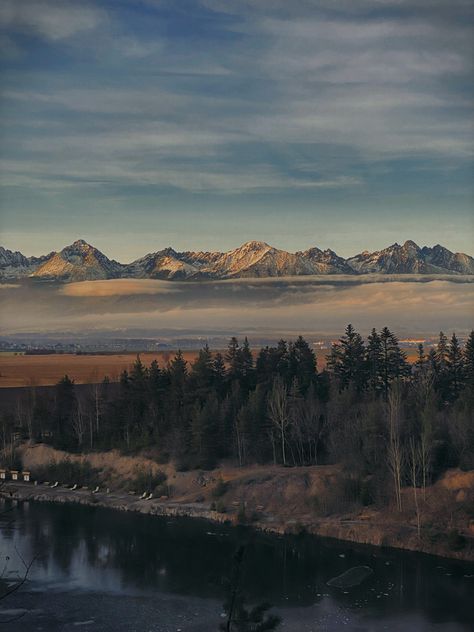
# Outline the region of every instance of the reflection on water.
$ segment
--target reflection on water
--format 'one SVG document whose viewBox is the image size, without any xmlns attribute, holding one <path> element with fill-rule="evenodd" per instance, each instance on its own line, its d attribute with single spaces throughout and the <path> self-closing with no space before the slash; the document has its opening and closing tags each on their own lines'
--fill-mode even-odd
<svg viewBox="0 0 474 632">
<path fill-rule="evenodd" d="M 10 555 L 10 572 L 18 562 L 15 546 L 26 561 L 36 556 L 27 587 L 21 591 L 54 593 L 87 592 L 128 596 L 177 595 L 191 599 L 213 599 L 222 603 L 226 597 L 226 584 L 235 552 L 243 543 L 246 547 L 242 575 L 246 596 L 254 602 L 269 602 L 284 614 L 285 625 L 304 608 L 320 605 L 341 608 L 357 613 L 358 620 L 385 621 L 400 615 L 438 624 L 452 622 L 460 625 L 441 629 L 469 630 L 474 624 L 474 614 L 471 607 L 474 584 L 474 570 L 472 566 L 414 554 L 354 547 L 341 543 L 332 543 L 308 536 L 279 537 L 187 519 L 167 519 L 86 507 L 33 503 L 24 503 L 8 514 L 8 525 L 4 519 L 0 539 L 2 559 Z M 356 586 L 339 589 L 326 583 L 351 568 L 365 565 L 374 571 Z"/>
</svg>

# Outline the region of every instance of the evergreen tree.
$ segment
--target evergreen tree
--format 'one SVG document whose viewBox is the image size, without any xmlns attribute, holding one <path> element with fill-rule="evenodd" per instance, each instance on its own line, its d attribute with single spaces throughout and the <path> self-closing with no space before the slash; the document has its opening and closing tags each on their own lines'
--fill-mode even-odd
<svg viewBox="0 0 474 632">
<path fill-rule="evenodd" d="M 395 334 L 390 331 L 387 327 L 384 327 L 380 334 L 382 367 L 381 365 L 381 375 L 384 397 L 387 401 L 390 385 L 393 381 L 397 381 L 409 374 L 410 368 L 406 361 L 406 355 L 399 347 L 398 339 Z"/>
<path fill-rule="evenodd" d="M 439 340 L 434 355 L 435 364 L 434 364 L 436 379 L 436 389 L 440 394 L 441 401 L 447 401 L 450 397 L 450 379 L 448 367 L 448 363 L 449 349 L 447 336 L 441 331 L 439 335 Z"/>
<path fill-rule="evenodd" d="M 242 376 L 243 372 L 242 359 L 242 355 L 240 347 L 238 341 L 236 337 L 232 337 L 229 342 L 227 350 L 225 357 L 228 367 L 227 374 L 230 381 L 235 380 L 240 380 Z"/>
<path fill-rule="evenodd" d="M 436 358 L 439 369 L 441 371 L 445 370 L 446 366 L 447 366 L 449 350 L 448 345 L 448 340 L 446 335 L 441 331 L 439 335 L 439 338 L 436 350 Z"/>
<path fill-rule="evenodd" d="M 447 373 L 447 382 L 449 385 L 449 397 L 450 401 L 455 401 L 459 395 L 464 386 L 465 380 L 465 366 L 463 360 L 463 353 L 460 344 L 454 332 L 449 344 L 447 356 L 447 365 L 446 369 Z"/>
<path fill-rule="evenodd" d="M 198 355 L 191 367 L 190 381 L 190 385 L 193 389 L 196 396 L 203 402 L 214 385 L 215 372 L 214 374 L 214 363 L 211 352 L 207 343 L 204 348 L 200 350 Z"/>
<path fill-rule="evenodd" d="M 366 353 L 367 362 L 368 382 L 370 389 L 376 393 L 383 391 L 383 377 L 382 372 L 383 362 L 382 343 L 380 337 L 374 327 L 368 337 Z"/>
<path fill-rule="evenodd" d="M 364 343 L 359 333 L 358 334 L 350 323 L 346 328 L 344 336 L 336 343 L 332 345 L 331 353 L 327 360 L 329 370 L 332 371 L 338 380 L 340 388 L 343 389 L 353 386 L 357 392 L 363 391 L 367 381 Z"/>
<path fill-rule="evenodd" d="M 197 457 L 196 465 L 205 469 L 211 469 L 216 466 L 219 450 L 219 438 L 220 414 L 218 401 L 215 394 L 211 394 L 202 406 L 196 402 L 192 418 L 191 427 L 194 451 Z"/>
<path fill-rule="evenodd" d="M 417 370 L 422 370 L 427 362 L 424 350 L 424 346 L 423 343 L 419 343 L 417 347 L 417 359 L 415 363 Z"/>
<path fill-rule="evenodd" d="M 474 329 L 470 334 L 466 342 L 463 354 L 464 360 L 464 367 L 465 377 L 466 383 L 469 388 L 474 390 Z"/>
<path fill-rule="evenodd" d="M 146 421 L 145 417 L 147 408 L 147 402 L 146 395 L 147 387 L 148 371 L 141 361 L 140 357 L 138 354 L 129 376 L 129 390 L 130 404 L 129 408 L 130 412 L 132 425 L 131 430 L 136 440 L 140 438 L 144 430 Z"/>
<path fill-rule="evenodd" d="M 172 430 L 172 450 L 178 460 L 178 466 L 180 467 L 185 465 L 190 446 L 190 439 L 189 420 L 186 409 L 187 383 L 187 364 L 180 349 L 170 363 L 167 371 L 169 382 L 169 392 L 166 412 L 169 418 L 169 424 Z"/>
<path fill-rule="evenodd" d="M 274 357 L 274 362 L 276 362 L 276 371 L 288 385 L 291 380 L 289 351 L 287 341 L 281 339 L 278 343 L 276 349 L 271 349 L 271 352 Z"/>
<path fill-rule="evenodd" d="M 214 357 L 213 366 L 212 364 L 213 373 L 213 377 L 214 387 L 219 398 L 223 397 L 225 390 L 225 384 L 226 370 L 225 365 L 224 358 L 220 352 L 217 352 Z"/>
<path fill-rule="evenodd" d="M 241 371 L 241 384 L 243 389 L 247 392 L 254 386 L 254 366 L 253 357 L 247 336 L 245 338 L 243 346 L 238 350 L 240 371 Z"/>
<path fill-rule="evenodd" d="M 289 352 L 289 359 L 290 375 L 292 379 L 297 379 L 301 389 L 302 393 L 305 393 L 309 387 L 316 379 L 316 358 L 314 352 L 310 347 L 306 340 L 300 335 L 295 342 L 291 346 Z"/>
<path fill-rule="evenodd" d="M 74 385 L 74 380 L 71 380 L 67 374 L 57 384 L 55 388 L 54 432 L 54 444 L 58 447 L 65 449 L 73 449 L 74 447 L 72 436 L 72 420 L 76 404 L 76 397 Z"/>
</svg>

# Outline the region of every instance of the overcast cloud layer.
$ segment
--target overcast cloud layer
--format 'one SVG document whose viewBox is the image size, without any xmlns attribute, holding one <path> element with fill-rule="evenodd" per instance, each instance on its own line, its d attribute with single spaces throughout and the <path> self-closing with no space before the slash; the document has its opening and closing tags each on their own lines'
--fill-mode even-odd
<svg viewBox="0 0 474 632">
<path fill-rule="evenodd" d="M 0 329 L 3 335 L 33 332 L 53 333 L 76 332 L 116 333 L 119 338 L 139 330 L 155 337 L 165 330 L 183 334 L 210 336 L 222 334 L 296 335 L 300 333 L 322 334 L 337 336 L 350 321 L 367 334 L 374 325 L 379 329 L 387 325 L 402 336 L 419 335 L 435 335 L 441 330 L 466 336 L 473 326 L 474 282 L 462 279 L 415 281 L 402 277 L 393 281 L 373 279 L 373 283 L 362 283 L 353 278 L 340 275 L 336 278 L 248 279 L 199 283 L 173 282 L 153 280 L 117 280 L 85 282 L 65 285 L 34 283 L 2 286 L 2 309 L 0 313 Z"/>
<path fill-rule="evenodd" d="M 452 249 L 470 252 L 474 228 L 472 216 L 472 3 L 462 0 L 200 0 L 177 2 L 165 0 L 70 0 L 4 0 L 0 8 L 3 72 L 1 229 L 5 246 L 37 255 L 81 236 L 121 260 L 172 244 L 179 249 L 228 249 L 248 239 L 263 239 L 292 251 L 314 245 L 333 248 L 345 257 L 365 248 L 376 249 L 409 238 L 429 246 L 439 241 Z"/>
</svg>

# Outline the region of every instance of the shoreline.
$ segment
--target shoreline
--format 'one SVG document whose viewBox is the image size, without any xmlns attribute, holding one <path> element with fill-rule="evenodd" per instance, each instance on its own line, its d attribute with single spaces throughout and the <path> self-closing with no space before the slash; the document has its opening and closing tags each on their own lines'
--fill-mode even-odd
<svg viewBox="0 0 474 632">
<path fill-rule="evenodd" d="M 466 534 L 467 542 L 465 548 L 457 551 L 449 549 L 446 536 L 442 531 L 437 534 L 442 538 L 432 541 L 428 538 L 419 539 L 415 528 L 410 525 L 393 524 L 391 529 L 368 519 L 362 520 L 340 517 L 321 518 L 305 525 L 295 520 L 285 520 L 269 514 L 262 514 L 258 519 L 244 525 L 261 531 L 281 535 L 305 533 L 319 537 L 378 548 L 390 548 L 431 555 L 447 559 L 470 563 L 474 563 L 474 538 Z M 76 504 L 144 514 L 152 516 L 184 517 L 201 519 L 216 523 L 223 523 L 238 526 L 237 512 L 221 513 L 210 509 L 210 503 L 184 502 L 154 499 L 144 500 L 124 492 L 113 491 L 109 493 L 99 492 L 94 494 L 89 490 L 79 489 L 74 491 L 68 488 L 60 487 L 54 488 L 19 482 L 8 481 L 0 489 L 0 498 L 5 500 L 45 502 L 52 502 L 62 504 Z"/>
</svg>

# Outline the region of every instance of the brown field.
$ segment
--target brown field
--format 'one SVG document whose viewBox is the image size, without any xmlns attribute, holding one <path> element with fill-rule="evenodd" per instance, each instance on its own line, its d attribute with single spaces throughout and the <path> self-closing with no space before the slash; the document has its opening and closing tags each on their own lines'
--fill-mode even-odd
<svg viewBox="0 0 474 632">
<path fill-rule="evenodd" d="M 55 384 L 66 374 L 78 384 L 100 382 L 107 375 L 111 382 L 118 381 L 120 374 L 123 370 L 131 368 L 136 359 L 137 353 L 123 353 L 119 354 L 91 355 L 60 354 L 42 355 L 0 355 L 0 388 L 32 386 L 45 386 Z M 140 353 L 141 360 L 147 367 L 155 358 L 161 367 L 165 366 L 174 356 L 175 351 L 162 351 L 158 352 L 146 352 Z M 318 349 L 316 353 L 318 361 L 318 368 L 322 369 L 325 365 L 325 357 L 328 351 Z M 192 362 L 197 354 L 197 350 L 182 352 L 187 362 Z M 416 354 L 415 349 L 411 349 L 407 351 L 409 361 L 414 361 Z"/>
<path fill-rule="evenodd" d="M 100 382 L 107 375 L 111 381 L 118 381 L 120 374 L 123 370 L 131 368 L 137 357 L 137 353 L 123 353 L 121 354 L 97 355 L 86 355 L 64 354 L 8 356 L 0 356 L 0 388 L 28 386 L 32 385 L 43 386 L 55 384 L 66 374 L 77 383 L 89 383 Z M 155 358 L 161 367 L 165 366 L 169 360 L 173 358 L 175 352 L 163 351 L 161 352 L 148 352 L 140 353 L 141 361 L 148 366 Z M 187 351 L 182 353 L 188 362 L 193 361 L 198 351 Z"/>
</svg>

